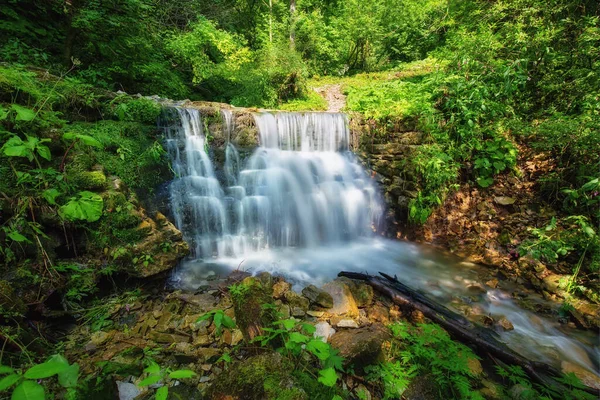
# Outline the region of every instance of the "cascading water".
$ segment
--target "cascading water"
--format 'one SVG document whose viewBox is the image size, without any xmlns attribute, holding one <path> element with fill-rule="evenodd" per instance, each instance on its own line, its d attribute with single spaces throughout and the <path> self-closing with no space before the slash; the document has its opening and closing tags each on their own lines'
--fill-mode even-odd
<svg viewBox="0 0 600 400">
<path fill-rule="evenodd" d="M 375 189 L 363 170 L 348 150 L 349 132 L 344 114 L 308 113 L 255 114 L 255 119 L 260 132 L 260 146 L 249 159 L 245 169 L 241 168 L 238 151 L 231 142 L 226 144 L 223 188 L 217 179 L 206 149 L 206 141 L 198 110 L 178 108 L 177 112 L 181 123 L 167 128 L 167 145 L 173 161 L 173 168 L 178 178 L 171 185 L 172 210 L 176 224 L 192 244 L 194 257 L 203 259 L 245 256 L 263 249 L 277 247 L 310 247 L 348 241 L 370 234 L 382 211 Z M 232 127 L 231 111 L 223 111 L 226 137 L 230 138 Z"/>
<path fill-rule="evenodd" d="M 470 303 L 494 316 L 504 316 L 514 323 L 514 331 L 499 333 L 500 337 L 516 350 L 536 359 L 560 366 L 561 361 L 577 364 L 598 375 L 599 344 L 597 336 L 566 329 L 554 321 L 542 318 L 518 306 L 512 298 L 509 284 L 502 290 L 491 290 L 475 298 L 467 287 L 482 280 L 478 267 L 441 254 L 423 246 L 374 237 L 371 233 L 382 214 L 382 207 L 373 183 L 349 150 L 349 134 L 345 115 L 332 113 L 263 113 L 254 115 L 260 134 L 260 147 L 243 163 L 235 146 L 229 142 L 233 129 L 231 111 L 223 111 L 224 131 L 227 140 L 223 173 L 216 174 L 208 154 L 200 115 L 197 110 L 177 108 L 166 129 L 167 144 L 177 179 L 171 184 L 171 207 L 175 222 L 193 248 L 193 256 L 181 264 L 174 277 L 175 284 L 185 289 L 195 289 L 216 273 L 224 274 L 240 266 L 254 273 L 264 271 L 283 275 L 299 287 L 311 283 L 319 285 L 335 277 L 340 270 L 375 273 L 379 271 L 398 276 L 403 282 L 432 296 L 442 304 Z M 530 300 L 549 306 L 532 293 Z"/>
</svg>

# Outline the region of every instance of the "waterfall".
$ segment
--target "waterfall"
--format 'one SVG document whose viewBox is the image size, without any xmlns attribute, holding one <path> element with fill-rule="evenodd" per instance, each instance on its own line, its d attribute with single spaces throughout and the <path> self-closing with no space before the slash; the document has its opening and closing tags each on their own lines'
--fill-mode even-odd
<svg viewBox="0 0 600 400">
<path fill-rule="evenodd" d="M 194 258 L 203 259 L 243 256 L 260 250 L 278 247 L 307 248 L 351 241 L 363 236 L 370 236 L 382 213 L 382 207 L 374 185 L 349 149 L 349 130 L 345 115 L 336 113 L 256 113 L 254 117 L 259 130 L 260 145 L 242 167 L 239 152 L 229 140 L 233 129 L 231 110 L 223 110 L 224 132 L 227 139 L 222 183 L 218 180 L 210 157 L 200 114 L 196 109 L 175 108 L 175 121 L 166 127 L 167 145 L 176 176 L 170 187 L 172 213 L 176 224 L 190 243 Z"/>
</svg>

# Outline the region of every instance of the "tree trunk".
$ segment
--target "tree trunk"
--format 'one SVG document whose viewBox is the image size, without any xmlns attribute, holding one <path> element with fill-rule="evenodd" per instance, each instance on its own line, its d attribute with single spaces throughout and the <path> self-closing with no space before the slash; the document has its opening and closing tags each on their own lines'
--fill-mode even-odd
<svg viewBox="0 0 600 400">
<path fill-rule="evenodd" d="M 290 0 L 290 36 L 289 34 L 290 42 L 290 47 L 293 51 L 295 48 L 295 35 L 296 13 L 296 0 Z"/>
</svg>

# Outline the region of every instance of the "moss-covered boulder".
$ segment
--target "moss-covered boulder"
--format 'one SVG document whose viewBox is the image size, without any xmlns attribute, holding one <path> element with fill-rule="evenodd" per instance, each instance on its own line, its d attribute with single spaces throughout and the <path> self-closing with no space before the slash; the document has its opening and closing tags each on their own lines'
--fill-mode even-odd
<svg viewBox="0 0 600 400">
<path fill-rule="evenodd" d="M 206 398 L 211 399 L 227 399 L 268 400 L 272 399 L 285 400 L 302 400 L 308 398 L 307 394 L 295 381 L 291 373 L 293 366 L 278 353 L 273 352 L 252 357 L 233 365 L 227 374 L 221 374 L 217 380 L 207 389 Z"/>
<path fill-rule="evenodd" d="M 245 340 L 249 342 L 257 336 L 262 334 L 262 328 L 270 326 L 275 319 L 273 311 L 275 307 L 272 296 L 272 287 L 265 286 L 260 280 L 254 277 L 247 277 L 241 283 L 230 286 L 230 292 L 233 302 L 236 322 L 243 334 Z"/>
</svg>

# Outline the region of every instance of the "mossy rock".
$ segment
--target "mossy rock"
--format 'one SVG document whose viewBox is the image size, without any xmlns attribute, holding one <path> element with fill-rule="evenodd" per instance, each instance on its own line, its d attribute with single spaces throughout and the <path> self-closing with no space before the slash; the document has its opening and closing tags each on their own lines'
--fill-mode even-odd
<svg viewBox="0 0 600 400">
<path fill-rule="evenodd" d="M 71 182 L 75 185 L 82 190 L 102 190 L 106 187 L 107 179 L 105 175 L 102 171 L 85 171 L 74 174 L 71 178 Z"/>
<path fill-rule="evenodd" d="M 207 389 L 206 398 L 213 399 L 221 399 L 228 398 L 232 399 L 263 400 L 301 400 L 308 399 L 306 392 L 298 385 L 291 373 L 295 367 L 278 353 L 273 352 L 252 357 L 238 363 L 233 364 L 226 374 L 221 374 L 215 382 Z"/>
<path fill-rule="evenodd" d="M 241 283 L 234 286 L 230 291 L 234 306 L 234 311 L 237 325 L 241 330 L 246 341 L 249 342 L 257 336 L 262 334 L 262 328 L 270 326 L 275 320 L 272 309 L 264 306 L 270 304 L 274 306 L 272 295 L 272 288 L 266 287 L 257 278 L 251 277 L 247 277 Z"/>
</svg>

